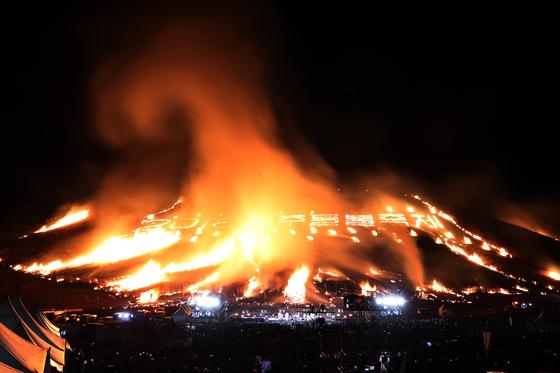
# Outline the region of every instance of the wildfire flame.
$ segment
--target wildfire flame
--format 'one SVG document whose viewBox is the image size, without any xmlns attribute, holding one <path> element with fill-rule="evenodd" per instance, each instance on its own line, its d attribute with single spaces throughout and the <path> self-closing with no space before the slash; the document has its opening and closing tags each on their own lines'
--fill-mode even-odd
<svg viewBox="0 0 560 373">
<path fill-rule="evenodd" d="M 556 281 L 560 281 L 560 272 L 554 271 L 555 270 L 550 270 L 546 273 L 548 277 Z"/>
<path fill-rule="evenodd" d="M 53 223 L 49 225 L 44 225 L 33 233 L 42 233 L 54 230 L 71 225 L 81 222 L 89 218 L 90 214 L 90 210 L 86 208 L 81 208 L 73 207 L 67 214 Z"/>
<path fill-rule="evenodd" d="M 297 304 L 301 304 L 305 302 L 306 290 L 306 285 L 310 272 L 307 266 L 303 265 L 294 272 L 289 279 L 287 285 L 284 290 L 284 294 L 286 302 L 291 303 Z"/>
<path fill-rule="evenodd" d="M 156 290 L 152 289 L 141 293 L 139 297 L 138 302 L 143 304 L 156 302 L 159 298 L 159 292 Z"/>
<path fill-rule="evenodd" d="M 244 297 L 246 298 L 250 297 L 254 295 L 255 290 L 257 290 L 260 285 L 260 284 L 259 280 L 255 277 L 251 277 L 249 280 L 247 287 L 244 293 Z"/>
<path fill-rule="evenodd" d="M 374 284 L 373 286 L 368 282 L 370 281 L 364 281 L 360 283 L 361 292 L 362 296 L 368 296 L 377 291 L 377 288 Z"/>
<path fill-rule="evenodd" d="M 308 148 L 297 149 L 314 161 L 315 168 L 304 167 L 283 145 L 259 75 L 261 61 L 256 61 L 251 48 L 240 50 L 232 30 L 213 30 L 207 35 L 192 23 L 193 30 L 175 30 L 152 38 L 152 43 L 138 43 L 145 49 L 134 54 L 135 60 L 122 59 L 122 64 L 102 66 L 95 87 L 97 123 L 100 136 L 111 146 L 136 148 L 139 142 L 149 148 L 177 150 L 170 159 L 150 159 L 147 166 L 124 164 L 114 169 L 93 202 L 97 221 L 91 245 L 80 249 L 76 255 L 15 265 L 13 269 L 45 275 L 62 270 L 94 265 L 101 278 L 103 264 L 118 263 L 123 266 L 101 280 L 101 285 L 120 290 L 136 290 L 174 281 L 185 283 L 190 291 L 236 284 L 247 284 L 244 292 L 247 297 L 259 290 L 284 288 L 286 302 L 304 303 L 309 275 L 321 266 L 340 268 L 355 273 L 381 274 L 356 246 L 365 247 L 373 240 L 384 240 L 396 256 L 403 258 L 403 274 L 414 286 L 426 283 L 421 259 L 416 243 L 417 235 L 428 236 L 445 249 L 477 265 L 511 278 L 498 264 L 512 257 L 509 251 L 462 227 L 456 218 L 417 196 L 405 199 L 381 193 L 358 202 L 335 187 L 336 174 Z M 80 209 L 36 231 L 42 233 L 89 219 L 90 209 Z M 162 126 L 167 114 L 174 114 L 176 109 L 190 119 Z M 157 191 L 139 187 L 143 183 L 154 183 L 174 185 Z M 184 139 L 189 138 L 189 166 L 185 168 Z M 277 282 L 285 271 L 294 271 L 287 284 Z M 227 43 L 216 43 L 215 35 L 227 35 Z M 174 177 L 154 177 L 161 170 L 169 171 Z M 122 220 L 125 231 L 108 229 Z M 141 176 L 132 179 L 127 171 L 136 168 Z M 166 209 L 160 209 L 180 194 L 180 199 Z M 447 289 L 434 280 L 432 288 Z M 138 217 L 139 225 L 133 225 L 131 216 Z M 176 174 L 186 181 L 177 184 Z M 557 272 L 549 272 L 549 277 L 556 279 Z M 330 248 L 323 249 L 326 239 Z"/>
</svg>

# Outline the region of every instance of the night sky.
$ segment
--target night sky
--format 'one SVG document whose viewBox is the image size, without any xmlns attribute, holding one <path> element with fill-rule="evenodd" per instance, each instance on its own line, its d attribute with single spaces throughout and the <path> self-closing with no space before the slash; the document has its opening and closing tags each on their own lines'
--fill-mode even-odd
<svg viewBox="0 0 560 373">
<path fill-rule="evenodd" d="M 295 132 L 313 146 L 340 175 L 341 184 L 359 174 L 389 171 L 417 180 L 419 189 L 455 205 L 491 215 L 503 204 L 525 207 L 547 227 L 558 228 L 557 135 L 556 85 L 552 82 L 558 65 L 554 56 L 557 43 L 552 28 L 552 9 L 528 8 L 507 3 L 464 7 L 366 7 L 338 2 L 336 6 L 243 2 L 235 6 L 211 3 L 222 14 L 230 14 L 263 51 L 269 96 L 287 142 Z M 104 173 L 120 154 L 102 144 L 92 127 L 90 79 L 100 61 L 113 52 L 139 40 L 169 17 L 175 19 L 208 9 L 177 3 L 119 2 L 120 5 L 74 7 L 22 5 L 1 11 L 2 80 L 1 151 L 3 226 L 41 221 L 62 204 L 86 198 L 96 190 Z"/>
</svg>

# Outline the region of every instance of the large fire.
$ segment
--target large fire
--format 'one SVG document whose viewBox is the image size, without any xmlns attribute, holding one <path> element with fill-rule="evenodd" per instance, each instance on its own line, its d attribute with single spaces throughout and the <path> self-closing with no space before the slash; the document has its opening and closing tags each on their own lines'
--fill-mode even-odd
<svg viewBox="0 0 560 373">
<path fill-rule="evenodd" d="M 340 214 L 334 213 L 282 214 L 247 218 L 246 222 L 237 223 L 220 213 L 215 220 L 206 219 L 201 212 L 195 213 L 193 218 L 185 218 L 181 199 L 169 208 L 146 216 L 131 235 L 110 237 L 84 254 L 64 260 L 57 259 L 50 262 L 16 266 L 15 269 L 45 275 L 64 270 L 90 265 L 99 265 L 134 260 L 149 256 L 145 264 L 116 278 L 109 278 L 101 285 L 120 292 L 148 288 L 164 283 L 176 281 L 174 274 L 193 273 L 193 280 L 188 287 L 192 292 L 237 283 L 246 283 L 243 297 L 251 297 L 269 288 L 284 285 L 278 283 L 278 272 L 290 268 L 290 264 L 299 261 L 317 264 L 292 267 L 293 275 L 287 280 L 284 292 L 286 302 L 305 302 L 306 288 L 313 288 L 315 281 L 321 282 L 325 278 L 347 278 L 337 267 L 349 268 L 343 257 L 326 255 L 327 262 L 310 255 L 317 249 L 308 237 L 319 240 L 336 235 L 336 243 L 344 253 L 345 248 L 385 237 L 390 238 L 395 246 L 405 248 L 406 231 L 414 238 L 421 232 L 473 263 L 510 278 L 515 277 L 500 270 L 491 260 L 491 253 L 496 257 L 511 258 L 509 251 L 488 241 L 460 226 L 453 217 L 423 200 L 418 196 L 413 196 L 409 203 L 402 202 L 402 213 L 398 207 L 386 206 L 382 213 Z M 366 277 L 372 279 L 383 277 L 382 271 L 364 259 L 360 259 Z M 429 285 L 417 284 L 418 288 L 442 293 L 457 294 L 436 280 Z M 360 284 L 363 295 L 377 292 L 377 286 L 364 279 Z M 203 269 L 212 269 L 212 274 L 198 279 L 194 272 Z M 552 279 L 559 280 L 558 273 L 551 270 L 545 274 Z M 299 247 L 301 251 L 282 250 L 293 246 Z M 320 263 L 329 267 L 319 267 Z"/>
<path fill-rule="evenodd" d="M 108 144 L 135 155 L 139 144 L 156 151 L 141 163 L 135 156 L 108 174 L 101 190 L 91 203 L 92 208 L 75 210 L 36 231 L 44 233 L 89 219 L 93 220 L 92 239 L 74 255 L 57 256 L 51 252 L 35 262 L 15 265 L 13 269 L 46 275 L 92 266 L 99 285 L 118 291 L 141 291 L 140 301 L 153 301 L 160 286 L 170 284 L 186 285 L 188 291 L 208 291 L 239 284 L 240 296 L 251 297 L 271 289 L 283 289 L 286 302 L 303 303 L 311 294 L 310 290 L 325 277 L 348 278 L 344 273 L 362 273 L 362 290 L 365 294 L 377 291 L 379 287 L 368 282 L 385 276 L 384 270 L 374 265 L 365 253 L 366 247 L 381 242 L 404 262 L 403 273 L 410 283 L 438 292 L 452 291 L 435 280 L 427 287 L 416 239 L 426 236 L 466 261 L 522 283 L 528 282 L 501 269 L 499 264 L 513 257 L 509 250 L 461 226 L 454 217 L 418 196 L 394 196 L 380 192 L 358 201 L 336 188 L 334 172 L 312 151 L 302 146 L 297 149 L 307 160 L 305 168 L 283 145 L 259 76 L 261 66 L 255 59 L 251 48 L 239 49 L 230 30 L 221 30 L 228 42 L 217 47 L 213 37 L 221 35 L 219 27 L 207 36 L 194 26 L 192 32 L 173 31 L 142 46 L 147 49 L 115 65 L 104 66 L 95 86 L 98 131 Z M 182 198 L 164 210 L 153 212 L 177 196 Z M 550 279 L 559 280 L 558 272 L 549 271 Z M 104 274 L 104 268 L 112 264 L 112 270 Z"/>
</svg>

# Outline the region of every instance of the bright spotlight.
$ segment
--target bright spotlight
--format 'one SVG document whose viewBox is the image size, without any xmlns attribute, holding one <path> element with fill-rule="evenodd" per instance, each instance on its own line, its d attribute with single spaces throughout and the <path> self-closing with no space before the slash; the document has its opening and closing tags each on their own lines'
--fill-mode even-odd
<svg viewBox="0 0 560 373">
<path fill-rule="evenodd" d="M 218 306 L 222 303 L 219 297 L 210 295 L 202 295 L 204 296 L 199 296 L 194 299 L 194 304 L 199 307 L 204 308 L 209 308 L 207 309 L 219 307 Z"/>
<path fill-rule="evenodd" d="M 401 296 L 393 295 L 386 295 L 388 296 L 383 296 L 377 297 L 375 301 L 377 305 L 383 306 L 386 307 L 401 307 L 406 303 L 406 299 Z"/>
<path fill-rule="evenodd" d="M 129 320 L 134 316 L 129 312 L 120 312 L 116 313 L 116 315 L 119 319 L 124 320 Z"/>
</svg>

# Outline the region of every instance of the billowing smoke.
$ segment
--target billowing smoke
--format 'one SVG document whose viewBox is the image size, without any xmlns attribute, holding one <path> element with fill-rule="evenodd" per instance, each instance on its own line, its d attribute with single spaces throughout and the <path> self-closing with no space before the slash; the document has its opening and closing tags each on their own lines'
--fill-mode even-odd
<svg viewBox="0 0 560 373">
<path fill-rule="evenodd" d="M 116 58 L 102 68 L 97 77 L 98 130 L 107 142 L 118 147 L 151 147 L 159 150 L 148 154 L 149 158 L 133 165 L 133 176 L 129 175 L 128 163 L 109 178 L 100 199 L 107 197 L 110 212 L 125 201 L 124 208 L 117 208 L 118 215 L 135 205 L 153 209 L 153 203 L 144 204 L 145 200 L 164 203 L 169 201 L 172 193 L 181 193 L 193 211 L 203 211 L 205 215 L 214 216 L 221 213 L 241 223 L 257 218 L 277 216 L 279 212 L 339 211 L 350 207 L 333 185 L 333 172 L 320 162 L 315 169 L 303 171 L 292 155 L 283 147 L 278 138 L 278 128 L 262 83 L 265 65 L 253 45 L 223 22 L 206 21 L 169 28 L 153 37 L 138 51 Z M 362 261 L 341 248 L 334 250 L 305 250 L 287 241 L 256 252 L 255 262 L 265 260 L 260 265 L 281 268 L 317 261 L 318 254 L 356 270 L 364 268 Z M 399 248 L 399 255 L 404 257 L 406 273 L 417 282 L 422 282 L 422 269 L 418 254 L 412 242 Z M 167 187 L 174 185 L 178 174 L 182 182 L 180 189 Z M 152 191 L 136 187 L 152 185 Z"/>
<path fill-rule="evenodd" d="M 337 213 L 344 219 L 344 213 L 365 214 L 385 210 L 387 203 L 402 211 L 407 207 L 403 200 L 391 197 L 393 178 L 383 177 L 376 190 L 363 196 L 350 190 L 346 193 L 337 188 L 334 173 L 312 149 L 298 142 L 296 153 L 307 158 L 301 163 L 280 140 L 279 131 L 265 85 L 266 68 L 261 53 L 236 27 L 220 18 L 200 18 L 193 22 L 169 25 L 136 45 L 108 57 L 100 66 L 93 78 L 93 98 L 96 132 L 119 156 L 115 166 L 106 176 L 92 204 L 96 220 L 91 246 L 75 257 L 32 268 L 44 272 L 65 268 L 121 262 L 137 258 L 125 273 L 128 277 L 115 284 L 121 288 L 136 289 L 167 281 L 184 283 L 192 289 L 243 282 L 255 289 L 284 288 L 288 275 L 298 267 L 302 273 L 328 267 L 331 272 L 366 274 L 371 266 L 371 228 L 360 228 L 370 239 L 363 242 L 341 221 L 339 230 L 323 228 L 326 237 L 321 237 L 309 222 L 299 231 L 277 226 L 278 217 Z M 382 239 L 409 279 L 416 284 L 423 284 L 423 268 L 415 241 L 410 237 L 408 225 L 394 228 L 391 236 Z M 159 229 L 155 220 L 139 228 L 138 222 L 152 212 L 164 209 L 180 197 L 183 202 L 170 223 Z M 179 237 L 194 218 L 196 226 L 194 237 Z M 217 226 L 215 221 L 228 220 L 227 227 Z M 118 235 L 134 232 L 133 236 L 124 239 Z M 295 284 L 293 288 L 302 289 L 303 284 Z"/>
</svg>

